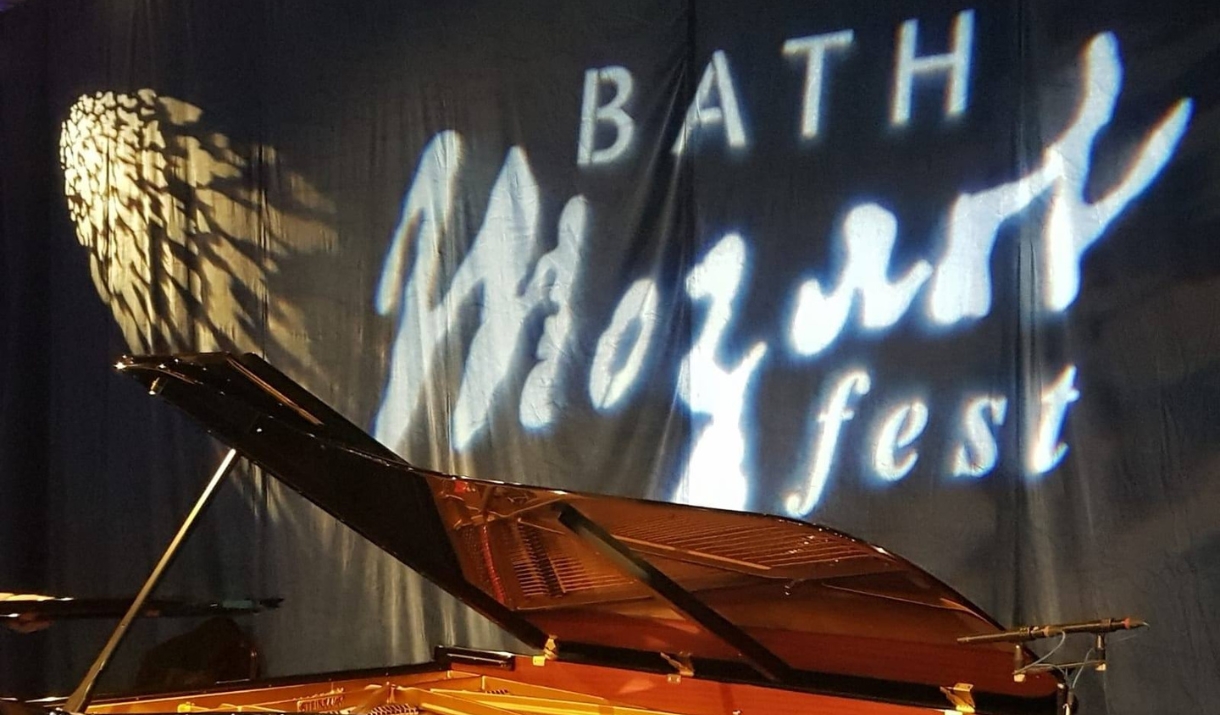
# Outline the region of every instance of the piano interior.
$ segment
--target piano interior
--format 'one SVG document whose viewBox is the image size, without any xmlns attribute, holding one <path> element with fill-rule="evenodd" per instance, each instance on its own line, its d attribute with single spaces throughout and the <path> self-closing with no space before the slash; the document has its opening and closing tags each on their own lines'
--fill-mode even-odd
<svg viewBox="0 0 1220 715">
<path fill-rule="evenodd" d="M 548 660 L 540 657 L 493 654 L 467 659 L 449 657 L 442 652 L 441 664 L 322 680 L 315 679 L 247 687 L 238 684 L 189 694 L 96 701 L 87 711 L 98 714 L 228 712 L 333 713 L 360 715 L 729 715 L 805 713 L 824 715 L 913 715 L 956 711 L 878 702 L 699 679 Z"/>
</svg>

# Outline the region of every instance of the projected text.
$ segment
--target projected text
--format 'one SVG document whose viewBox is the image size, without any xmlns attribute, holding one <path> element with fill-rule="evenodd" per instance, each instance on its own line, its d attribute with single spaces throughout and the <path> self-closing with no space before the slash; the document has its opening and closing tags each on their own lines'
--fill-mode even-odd
<svg viewBox="0 0 1220 715">
<path fill-rule="evenodd" d="M 540 189 L 523 148 L 511 148 L 493 185 L 484 221 L 447 280 L 440 264 L 449 236 L 462 172 L 462 138 L 450 131 L 437 135 L 424 151 L 387 252 L 376 299 L 378 309 L 397 324 L 386 390 L 375 421 L 375 436 L 397 449 L 411 436 L 426 392 L 443 388 L 442 365 L 461 364 L 461 382 L 450 416 L 453 448 L 469 450 L 502 402 L 515 399 L 519 423 L 532 431 L 553 426 L 571 394 L 583 394 L 596 412 L 612 418 L 628 405 L 651 361 L 664 301 L 687 300 L 696 312 L 691 343 L 676 372 L 676 392 L 695 424 L 689 456 L 670 498 L 709 506 L 779 508 L 800 517 L 817 509 L 844 458 L 859 459 L 877 486 L 900 482 L 921 465 L 964 479 L 977 479 L 994 471 L 1001 457 L 1000 430 L 1018 417 L 1023 472 L 1031 477 L 1052 471 L 1070 452 L 1064 433 L 1071 405 L 1081 397 L 1076 365 L 1060 363 L 1027 395 L 962 389 L 955 413 L 940 416 L 915 384 L 887 391 L 883 374 L 850 358 L 850 337 L 881 338 L 902 325 L 940 341 L 988 316 L 996 299 L 990 273 L 1002 226 L 1013 220 L 1042 221 L 1037 231 L 1038 307 L 1044 315 L 1063 313 L 1079 296 L 1081 264 L 1116 218 L 1154 182 L 1173 155 L 1191 119 L 1192 100 L 1181 99 L 1132 142 L 1129 162 L 1117 181 L 1094 200 L 1087 190 L 1098 136 L 1112 122 L 1124 78 L 1116 37 L 1105 32 L 1082 49 L 1080 86 L 1073 118 L 1024 175 L 980 191 L 960 192 L 942 211 L 943 228 L 928 256 L 895 260 L 896 249 L 911 239 L 901 217 L 877 199 L 848 204 L 834 236 L 845 259 L 835 273 L 810 265 L 795 285 L 758 284 L 752 275 L 753 245 L 768 238 L 731 230 L 712 236 L 683 279 L 680 295 L 666 295 L 652 277 L 636 277 L 625 286 L 589 357 L 569 349 L 577 325 L 589 327 L 575 300 L 592 257 L 586 254 L 586 236 L 599 210 L 581 195 L 567 200 L 556 226 L 539 226 Z M 789 488 L 769 505 L 751 493 L 754 389 L 770 360 L 801 364 L 822 377 L 820 390 L 809 406 L 806 442 L 793 449 Z M 912 85 L 934 76 L 944 83 L 944 117 L 967 112 L 975 16 L 969 9 L 955 16 L 943 53 L 920 51 L 918 20 L 908 20 L 898 29 L 890 121 L 895 126 L 911 121 Z M 576 162 L 585 167 L 613 162 L 630 152 L 639 134 L 630 111 L 636 87 L 629 69 L 608 65 L 585 73 Z M 729 55 L 717 49 L 704 68 L 671 153 L 680 157 L 714 134 L 732 151 L 749 148 L 749 131 Z M 850 53 L 854 34 L 844 31 L 787 40 L 782 53 L 805 68 L 799 137 L 813 139 L 822 127 L 821 93 L 835 62 Z M 787 305 L 764 339 L 733 349 L 744 297 L 766 290 L 776 304 Z M 925 437 L 934 418 L 954 426 L 943 464 L 927 463 Z M 454 329 L 473 306 L 478 316 L 466 349 Z M 519 395 L 506 394 L 511 373 L 528 372 Z M 852 420 L 859 421 L 863 444 L 845 445 Z M 525 328 L 541 319 L 540 334 Z M 1046 212 L 1030 210 L 1040 200 Z"/>
</svg>

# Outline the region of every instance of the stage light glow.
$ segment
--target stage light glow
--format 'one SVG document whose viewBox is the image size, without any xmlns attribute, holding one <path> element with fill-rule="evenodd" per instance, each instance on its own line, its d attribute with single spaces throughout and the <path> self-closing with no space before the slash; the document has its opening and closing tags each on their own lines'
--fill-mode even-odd
<svg viewBox="0 0 1220 715">
<path fill-rule="evenodd" d="M 90 266 L 95 287 L 115 311 L 128 345 L 139 349 L 152 347 L 157 313 L 153 307 L 152 266 L 161 260 L 147 221 L 149 213 L 164 214 L 171 206 L 163 206 L 168 188 L 168 157 L 159 149 L 166 144 L 157 119 L 156 95 L 147 91 L 137 95 L 117 95 L 111 91 L 82 97 L 72 106 L 61 131 L 60 159 L 65 179 L 65 196 L 79 243 L 90 251 Z"/>
<path fill-rule="evenodd" d="M 269 283 L 293 257 L 332 250 L 337 241 L 329 220 L 335 207 L 289 166 L 271 146 L 238 145 L 226 135 L 206 129 L 201 108 L 144 88 L 133 93 L 99 92 L 77 98 L 61 125 L 59 157 L 64 177 L 64 196 L 78 242 L 88 251 L 92 279 L 99 296 L 109 306 L 129 350 L 140 353 L 275 349 L 286 357 L 280 363 L 302 377 L 315 368 L 306 348 L 277 350 L 286 340 L 303 332 L 304 314 L 286 301 L 268 300 Z M 272 180 L 260 183 L 246 180 L 254 163 Z"/>
</svg>

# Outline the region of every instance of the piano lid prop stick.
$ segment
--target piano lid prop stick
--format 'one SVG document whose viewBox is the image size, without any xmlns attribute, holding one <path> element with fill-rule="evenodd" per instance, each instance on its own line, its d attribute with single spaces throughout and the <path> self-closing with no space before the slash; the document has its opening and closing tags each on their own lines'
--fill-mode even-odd
<svg viewBox="0 0 1220 715">
<path fill-rule="evenodd" d="M 201 514 L 210 503 L 221 481 L 232 468 L 238 455 L 236 449 L 230 449 L 222 461 L 139 592 L 80 683 L 68 698 L 63 709 L 71 713 L 83 713 L 88 705 L 93 687 L 109 660 L 124 638 L 131 624 L 140 612 L 145 602 L 159 582 L 164 572 L 172 562 L 182 544 L 189 535 Z"/>
</svg>

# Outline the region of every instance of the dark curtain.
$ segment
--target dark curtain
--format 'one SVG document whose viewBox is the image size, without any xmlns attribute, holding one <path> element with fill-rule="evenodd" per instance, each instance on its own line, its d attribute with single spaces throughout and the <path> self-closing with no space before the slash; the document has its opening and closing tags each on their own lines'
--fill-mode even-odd
<svg viewBox="0 0 1220 715">
<path fill-rule="evenodd" d="M 34 6 L 0 22 L 0 56 L 5 78 L 0 91 L 0 216 L 0 262 L 3 347 L 0 352 L 0 503 L 4 504 L 0 525 L 0 568 L 5 584 L 0 591 L 19 591 L 39 588 L 46 580 L 48 496 L 46 488 L 48 431 L 50 424 L 47 399 L 51 377 L 45 358 L 49 347 L 46 328 L 52 310 L 45 287 L 54 263 L 46 245 L 47 223 L 53 209 L 53 163 L 47 160 L 54 151 L 54 127 L 46 98 L 46 9 Z M 34 693 L 42 684 L 42 642 L 17 644 L 7 637 L 0 641 L 0 659 L 11 665 L 6 681 Z"/>
<path fill-rule="evenodd" d="M 1215 631 L 1220 560 L 1216 420 L 1220 253 L 1217 249 L 1219 9 L 1210 2 L 891 1 L 863 3 L 621 2 L 472 3 L 32 0 L 0 16 L 0 229 L 4 246 L 0 362 L 0 590 L 104 596 L 134 593 L 221 453 L 198 429 L 108 369 L 121 352 L 254 350 L 416 464 L 478 477 L 778 513 L 825 523 L 895 550 L 954 586 L 1008 625 L 1137 614 L 1154 628 L 1112 639 L 1109 670 L 1080 679 L 1088 712 L 1138 713 L 1200 709 L 1220 696 Z M 236 474 L 161 591 L 195 598 L 284 597 L 282 608 L 240 622 L 260 643 L 269 675 L 424 660 L 435 643 L 515 647 L 489 625 L 261 474 Z M 1 688 L 27 694 L 71 688 L 106 635 L 107 623 L 0 634 Z M 168 621 L 141 623 L 106 687 L 123 687 L 146 649 L 189 626 Z"/>
</svg>

